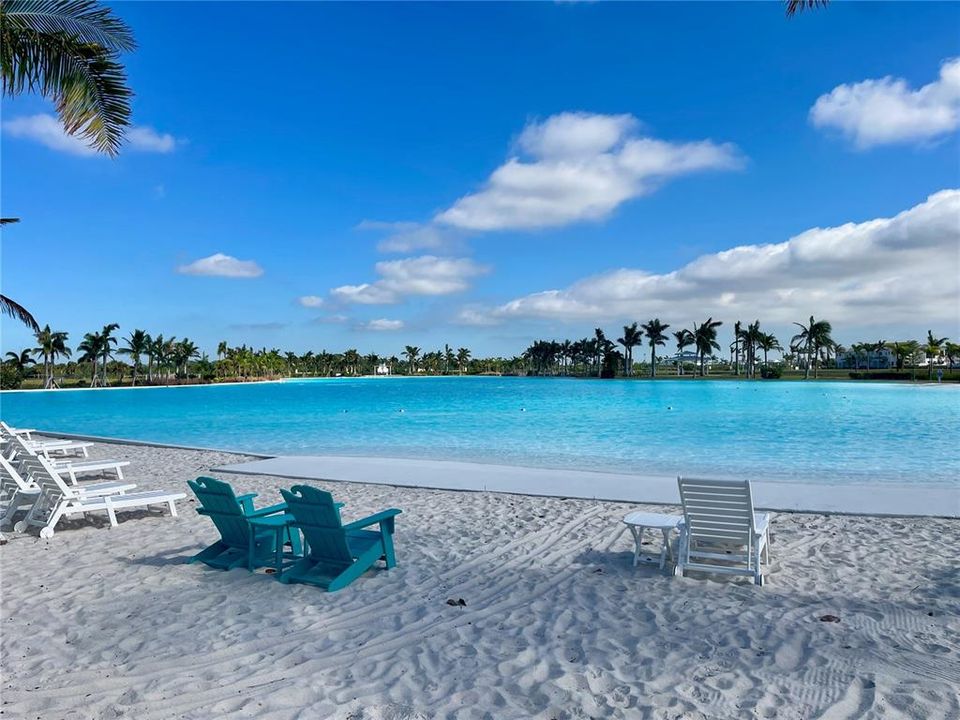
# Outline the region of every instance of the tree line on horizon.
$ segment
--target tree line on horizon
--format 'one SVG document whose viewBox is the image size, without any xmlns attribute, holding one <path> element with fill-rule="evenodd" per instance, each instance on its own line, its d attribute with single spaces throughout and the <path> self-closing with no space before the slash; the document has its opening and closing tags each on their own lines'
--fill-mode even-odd
<svg viewBox="0 0 960 720">
<path fill-rule="evenodd" d="M 702 378 L 709 374 L 709 365 L 718 361 L 718 328 L 724 323 L 711 317 L 688 328 L 672 330 L 658 318 L 623 326 L 621 336 L 611 341 L 602 328 L 596 328 L 593 336 L 575 340 L 536 340 L 520 354 L 512 357 L 474 358 L 469 348 L 445 346 L 433 352 L 409 344 L 397 355 L 362 354 L 354 347 L 339 353 L 309 351 L 302 353 L 219 343 L 213 360 L 188 338 L 165 337 L 136 329 L 121 339 L 118 323 L 109 323 L 100 330 L 86 333 L 74 350 L 68 345 L 69 333 L 45 326 L 35 334 L 36 346 L 6 353 L 2 365 L 4 389 L 19 387 L 25 378 L 40 373 L 43 388 L 59 387 L 58 375 L 89 383 L 89 387 L 108 387 L 111 375 L 120 384 L 129 376 L 131 385 L 264 379 L 282 377 L 393 374 L 419 375 L 520 374 L 610 377 L 635 375 L 634 349 L 648 346 L 649 362 L 643 360 L 644 372 L 656 378 L 658 366 L 669 361 L 682 376 L 688 367 Z M 864 342 L 845 348 L 832 339 L 832 324 L 810 317 L 807 323 L 794 323 L 799 328 L 785 349 L 774 334 L 762 331 L 759 320 L 747 324 L 735 322 L 728 369 L 737 377 L 778 377 L 783 367 L 804 369 L 804 378 L 816 377 L 842 354 L 853 359 L 855 371 L 886 348 L 895 359 L 895 369 L 915 368 L 922 357 L 927 359 L 928 379 L 932 379 L 933 359 L 948 358 L 951 370 L 960 359 L 960 345 L 928 331 L 926 341 Z M 780 362 L 771 364 L 769 353 L 781 353 Z M 675 353 L 663 355 L 668 343 Z"/>
</svg>

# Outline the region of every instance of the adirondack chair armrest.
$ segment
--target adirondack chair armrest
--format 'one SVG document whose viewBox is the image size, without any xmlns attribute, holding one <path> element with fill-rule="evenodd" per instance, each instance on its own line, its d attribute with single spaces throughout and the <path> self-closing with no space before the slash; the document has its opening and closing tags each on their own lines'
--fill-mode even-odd
<svg viewBox="0 0 960 720">
<path fill-rule="evenodd" d="M 362 519 L 345 524 L 342 526 L 345 531 L 358 530 L 376 524 L 382 524 L 387 532 L 392 534 L 394 530 L 394 518 L 403 511 L 395 508 L 391 508 Z"/>
<path fill-rule="evenodd" d="M 236 499 L 241 506 L 241 508 L 245 514 L 247 514 L 254 511 L 253 500 L 259 495 L 256 493 L 249 493 L 243 495 L 237 496 Z"/>
<path fill-rule="evenodd" d="M 287 508 L 287 504 L 284 502 L 275 505 L 262 508 L 258 510 L 254 510 L 249 512 L 245 512 L 245 516 L 249 518 L 266 516 L 283 512 L 286 512 Z"/>
</svg>

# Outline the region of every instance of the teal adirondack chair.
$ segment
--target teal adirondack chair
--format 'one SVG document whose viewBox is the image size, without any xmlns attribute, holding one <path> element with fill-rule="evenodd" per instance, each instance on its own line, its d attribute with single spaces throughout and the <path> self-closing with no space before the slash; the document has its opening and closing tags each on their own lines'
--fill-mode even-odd
<svg viewBox="0 0 960 720">
<path fill-rule="evenodd" d="M 229 569 L 248 565 L 251 561 L 251 538 L 253 542 L 252 566 L 272 565 L 276 550 L 276 533 L 270 529 L 253 529 L 247 519 L 268 516 L 286 512 L 286 505 L 282 503 L 257 510 L 252 503 L 257 493 L 236 496 L 230 484 L 208 477 L 199 477 L 188 483 L 202 505 L 197 512 L 210 518 L 220 533 L 222 538 L 191 558 L 188 562 L 200 561 L 214 568 Z M 299 533 L 287 531 L 282 538 L 284 546 L 290 543 L 292 555 L 299 556 L 303 554 Z"/>
<path fill-rule="evenodd" d="M 308 548 L 303 559 L 295 562 L 280 578 L 281 582 L 314 584 L 331 592 L 341 589 L 363 574 L 379 560 L 384 560 L 388 569 L 396 565 L 393 540 L 396 515 L 402 512 L 398 509 L 388 509 L 358 521 L 343 524 L 340 515 L 340 504 L 334 502 L 330 493 L 310 486 L 296 485 L 289 491 L 281 489 L 281 494 L 286 502 L 287 512 L 297 518 L 293 525 L 301 530 Z M 362 529 L 379 524 L 379 531 Z"/>
</svg>

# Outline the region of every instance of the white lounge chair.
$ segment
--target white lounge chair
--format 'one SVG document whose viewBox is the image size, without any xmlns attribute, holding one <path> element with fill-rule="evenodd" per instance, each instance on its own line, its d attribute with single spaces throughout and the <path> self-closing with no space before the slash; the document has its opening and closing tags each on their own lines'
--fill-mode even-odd
<svg viewBox="0 0 960 720">
<path fill-rule="evenodd" d="M 682 575 L 687 570 L 752 576 L 756 585 L 763 585 L 761 561 L 769 562 L 768 540 L 769 514 L 754 512 L 750 482 L 746 480 L 712 480 L 678 477 L 678 485 L 685 518 L 680 528 L 680 541 L 675 575 Z"/>
<path fill-rule="evenodd" d="M 173 493 L 162 491 L 152 491 L 93 496 L 75 487 L 68 486 L 49 464 L 45 458 L 40 457 L 35 460 L 47 469 L 41 476 L 34 475 L 33 479 L 40 487 L 41 492 L 23 520 L 16 523 L 14 531 L 21 533 L 31 526 L 40 527 L 40 537 L 46 539 L 53 537 L 55 528 L 61 517 L 106 510 L 112 527 L 117 526 L 116 511 L 121 509 L 142 508 L 152 505 L 168 505 L 172 516 L 177 517 L 175 501 L 186 497 L 185 493 Z"/>
<path fill-rule="evenodd" d="M 94 473 L 99 474 L 107 470 L 113 471 L 116 475 L 118 480 L 123 480 L 123 473 L 122 468 L 128 466 L 131 462 L 106 459 L 102 460 L 98 459 L 91 460 L 57 459 L 50 458 L 52 464 L 62 477 L 65 472 L 73 485 L 77 485 L 77 477 Z M 12 445 L 12 452 L 6 456 L 9 461 L 18 455 L 37 457 L 38 453 L 25 442 L 22 437 L 17 437 L 8 445 Z"/>
<path fill-rule="evenodd" d="M 34 458 L 11 461 L 0 455 L 0 525 L 5 524 L 14 518 L 17 512 L 30 509 L 39 497 L 42 488 L 35 479 L 35 473 L 43 475 L 50 471 Z M 136 488 L 136 484 L 127 482 L 88 483 L 77 488 L 78 493 L 87 497 L 122 494 Z"/>
<path fill-rule="evenodd" d="M 56 439 L 42 440 L 32 439 L 30 435 L 34 430 L 25 431 L 12 428 L 5 421 L 0 421 L 0 438 L 7 444 L 18 438 L 28 444 L 35 451 L 49 458 L 53 454 L 75 454 L 79 450 L 84 457 L 88 457 L 88 448 L 94 443 L 88 442 L 80 442 L 67 439 Z"/>
</svg>

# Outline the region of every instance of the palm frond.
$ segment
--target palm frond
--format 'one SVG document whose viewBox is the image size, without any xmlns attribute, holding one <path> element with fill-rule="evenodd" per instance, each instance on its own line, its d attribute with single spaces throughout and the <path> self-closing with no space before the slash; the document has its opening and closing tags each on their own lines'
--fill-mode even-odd
<svg viewBox="0 0 960 720">
<path fill-rule="evenodd" d="M 10 224 L 16 223 L 20 222 L 20 218 L 0 218 L 0 226 Z"/>
<path fill-rule="evenodd" d="M 0 294 L 0 313 L 13 317 L 29 327 L 34 332 L 39 332 L 40 329 L 38 324 L 30 312 L 25 308 L 10 298 Z"/>
<path fill-rule="evenodd" d="M 108 50 L 131 51 L 137 48 L 131 29 L 107 7 L 100 6 L 96 0 L 5 0 L 3 7 L 4 22 L 13 28 L 47 34 L 61 33 L 74 38 L 77 42 L 96 44 Z"/>
<path fill-rule="evenodd" d="M 120 41 L 103 44 L 93 41 L 91 33 L 71 34 L 61 29 L 50 31 L 23 22 L 23 17 L 14 15 L 7 6 L 41 6 L 49 14 L 49 6 L 90 9 L 94 4 L 85 0 L 64 3 L 34 2 L 4 3 L 0 27 L 0 75 L 5 95 L 14 96 L 22 92 L 38 92 L 54 101 L 66 133 L 84 138 L 97 150 L 113 155 L 118 152 L 125 130 L 130 124 L 132 91 L 127 87 L 125 70 L 119 61 L 119 47 L 126 47 L 128 31 L 121 21 L 110 18 L 107 27 L 110 32 L 116 28 L 110 23 L 121 23 Z M 111 11 L 94 9 L 100 19 Z"/>
<path fill-rule="evenodd" d="M 785 0 L 785 10 L 787 17 L 792 17 L 805 10 L 815 9 L 819 7 L 827 7 L 829 0 Z"/>
</svg>

